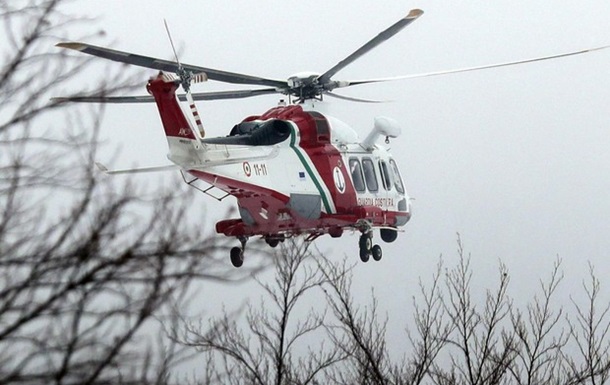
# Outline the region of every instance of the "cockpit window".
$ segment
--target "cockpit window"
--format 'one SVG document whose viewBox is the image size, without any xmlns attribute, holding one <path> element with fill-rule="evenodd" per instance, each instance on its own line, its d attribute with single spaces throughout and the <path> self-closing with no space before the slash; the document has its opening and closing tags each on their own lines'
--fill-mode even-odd
<svg viewBox="0 0 610 385">
<path fill-rule="evenodd" d="M 367 187 L 370 192 L 378 192 L 378 185 L 373 161 L 368 158 L 362 158 L 362 164 L 364 172 Z"/>
<path fill-rule="evenodd" d="M 382 160 L 380 162 L 379 160 L 379 165 L 380 169 L 382 182 L 384 189 L 388 191 L 392 189 L 392 184 L 391 175 L 386 162 Z"/>
<path fill-rule="evenodd" d="M 359 160 L 355 158 L 350 158 L 349 163 L 350 171 L 355 190 L 359 192 L 365 192 L 365 185 Z"/>
<path fill-rule="evenodd" d="M 394 160 L 390 158 L 390 163 L 394 179 L 394 184 L 396 188 L 399 193 L 404 194 L 405 191 L 403 183 L 397 166 Z"/>
</svg>

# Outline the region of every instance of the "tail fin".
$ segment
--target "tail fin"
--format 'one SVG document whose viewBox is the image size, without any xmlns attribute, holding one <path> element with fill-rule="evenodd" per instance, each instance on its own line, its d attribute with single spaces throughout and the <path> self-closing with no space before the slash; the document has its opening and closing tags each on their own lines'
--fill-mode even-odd
<svg viewBox="0 0 610 385">
<path fill-rule="evenodd" d="M 151 78 L 147 86 L 148 92 L 153 95 L 158 108 L 161 119 L 168 142 L 169 150 L 169 159 L 177 163 L 188 163 L 197 160 L 196 150 L 201 147 L 201 142 L 195 135 L 195 131 L 191 123 L 186 117 L 179 104 L 175 94 L 179 84 L 161 73 L 155 78 Z"/>
</svg>

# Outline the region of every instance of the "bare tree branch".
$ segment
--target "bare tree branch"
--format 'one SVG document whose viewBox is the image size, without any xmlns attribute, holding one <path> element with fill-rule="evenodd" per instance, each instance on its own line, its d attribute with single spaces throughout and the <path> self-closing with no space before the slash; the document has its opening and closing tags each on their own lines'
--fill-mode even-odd
<svg viewBox="0 0 610 385">
<path fill-rule="evenodd" d="M 241 329 L 235 316 L 224 312 L 223 316 L 211 320 L 208 327 L 186 323 L 186 333 L 173 332 L 173 337 L 185 345 L 211 354 L 222 363 L 223 373 L 231 373 L 232 383 L 239 384 L 306 384 L 315 383 L 328 369 L 344 358 L 335 348 L 326 349 L 323 344 L 318 348 L 312 348 L 307 342 L 309 337 L 323 330 L 325 314 L 312 310 L 299 320 L 293 320 L 295 311 L 309 293 L 323 284 L 325 279 L 311 259 L 308 243 L 299 243 L 291 240 L 284 243 L 277 256 L 274 279 L 271 283 L 255 277 L 266 296 L 256 305 L 248 305 L 245 320 L 247 326 Z M 294 352 L 299 348 L 308 348 L 309 354 L 301 355 Z"/>
<path fill-rule="evenodd" d="M 571 298 L 576 313 L 574 318 L 567 316 L 567 320 L 569 327 L 568 333 L 570 338 L 568 346 L 576 349 L 579 354 L 575 356 L 563 351 L 563 357 L 566 367 L 564 371 L 568 379 L 566 384 L 602 384 L 607 382 L 610 377 L 610 342 L 609 338 L 610 326 L 610 305 L 606 300 L 604 306 L 600 306 L 601 283 L 595 274 L 593 266 L 589 265 L 589 272 L 590 277 L 588 283 L 583 283 L 583 287 L 587 300 L 586 307 L 578 304 L 575 299 Z"/>
<path fill-rule="evenodd" d="M 0 20 L 5 35 L 0 75 L 0 383 L 23 383 L 90 384 L 167 382 L 170 368 L 178 358 L 177 350 L 153 337 L 159 315 L 175 308 L 192 283 L 200 279 L 231 280 L 240 278 L 228 264 L 218 259 L 217 251 L 226 249 L 226 245 L 201 233 L 188 224 L 192 196 L 181 189 L 160 189 L 155 196 L 144 199 L 145 191 L 131 183 L 119 183 L 96 172 L 94 166 L 99 145 L 98 135 L 103 109 L 89 107 L 84 109 L 48 100 L 53 96 L 60 95 L 89 68 L 90 60 L 71 56 L 53 47 L 59 38 L 68 36 L 71 27 L 85 20 L 74 18 L 63 11 L 68 0 L 17 0 L 0 2 Z M 110 85 L 103 81 L 89 86 L 96 92 L 131 89 L 134 84 L 127 74 L 115 74 Z"/>
</svg>

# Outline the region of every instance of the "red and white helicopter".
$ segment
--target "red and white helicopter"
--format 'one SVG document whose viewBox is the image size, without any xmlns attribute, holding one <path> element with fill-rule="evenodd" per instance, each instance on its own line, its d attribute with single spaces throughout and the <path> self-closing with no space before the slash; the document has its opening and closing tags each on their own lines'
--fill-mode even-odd
<svg viewBox="0 0 610 385">
<path fill-rule="evenodd" d="M 346 229 L 360 231 L 359 254 L 362 261 L 382 259 L 382 248 L 372 242 L 374 229 L 379 229 L 381 239 L 386 242 L 395 242 L 399 229 L 411 219 L 411 204 L 397 164 L 385 147 L 376 142 L 381 138 L 397 138 L 401 132 L 399 124 L 391 118 L 377 117 L 369 134 L 361 141 L 353 129 L 338 119 L 315 110 L 313 101 L 318 102 L 325 96 L 361 102 L 376 102 L 335 94 L 334 89 L 363 84 L 484 69 L 550 59 L 598 50 L 608 46 L 531 59 L 454 70 L 396 77 L 353 81 L 332 80 L 336 73 L 407 26 L 423 14 L 422 10 L 415 9 L 322 74 L 300 73 L 283 80 L 264 78 L 180 63 L 177 57 L 175 62 L 74 42 L 60 43 L 56 45 L 114 61 L 160 70 L 159 74 L 148 81 L 147 90 L 150 95 L 117 97 L 97 96 L 77 96 L 58 99 L 64 101 L 106 103 L 156 103 L 169 145 L 168 157 L 181 171 L 187 183 L 194 186 L 201 180 L 209 185 L 203 192 L 216 188 L 236 198 L 240 217 L 216 222 L 216 232 L 239 239 L 241 246 L 230 249 L 230 260 L 237 268 L 243 264 L 244 251 L 248 237 L 262 237 L 272 248 L 288 237 L 305 235 L 309 241 L 325 234 L 340 238 Z M 287 95 L 290 103 L 283 102 L 260 115 L 247 117 L 233 127 L 227 136 L 207 138 L 195 105 L 195 100 L 235 99 L 276 93 Z M 207 79 L 229 83 L 266 86 L 249 90 L 191 93 L 190 83 Z M 178 101 L 187 101 L 194 119 L 188 118 Z M 113 174 L 158 170 L 158 168 L 106 172 Z M 175 95 L 181 85 L 186 95 Z"/>
</svg>

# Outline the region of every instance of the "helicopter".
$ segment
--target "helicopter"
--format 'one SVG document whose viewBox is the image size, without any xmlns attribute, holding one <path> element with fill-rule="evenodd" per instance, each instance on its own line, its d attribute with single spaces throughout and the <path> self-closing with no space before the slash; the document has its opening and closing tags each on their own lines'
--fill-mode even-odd
<svg viewBox="0 0 610 385">
<path fill-rule="evenodd" d="M 364 139 L 360 139 L 354 129 L 334 116 L 318 112 L 317 105 L 327 96 L 355 102 L 375 103 L 380 101 L 351 97 L 335 93 L 336 89 L 365 84 L 485 69 L 552 59 L 590 52 L 610 47 L 606 46 L 517 61 L 412 75 L 360 80 L 333 80 L 338 72 L 405 28 L 422 15 L 423 10 L 413 9 L 409 13 L 323 73 L 303 72 L 290 76 L 287 80 L 266 78 L 180 63 L 167 26 L 165 25 L 176 61 L 165 60 L 77 42 L 61 42 L 56 46 L 114 61 L 159 70 L 158 74 L 150 79 L 146 86 L 149 96 L 78 96 L 55 98 L 61 102 L 111 103 L 156 103 L 167 140 L 172 166 L 121 170 L 111 170 L 99 165 L 107 174 L 118 174 L 179 169 L 186 183 L 219 200 L 231 196 L 236 198 L 239 218 L 224 219 L 216 223 L 215 232 L 238 239 L 239 245 L 230 249 L 230 260 L 234 267 L 242 267 L 247 241 L 253 237 L 260 237 L 272 248 L 289 237 L 302 236 L 309 242 L 325 234 L 337 239 L 347 231 L 359 232 L 359 257 L 364 262 L 382 259 L 382 247 L 373 242 L 374 230 L 378 229 L 380 237 L 386 243 L 394 242 L 412 215 L 411 201 L 397 163 L 387 148 L 378 143 L 383 138 L 386 144 L 401 135 L 401 126 L 395 119 L 381 116 L 374 118 L 372 128 Z M 226 136 L 208 137 L 194 101 L 237 99 L 281 93 L 287 97 L 264 113 L 246 117 L 234 126 Z M 208 80 L 263 87 L 244 90 L 205 92 L 191 92 L 191 84 Z M 185 101 L 188 105 L 187 113 L 180 103 Z M 181 86 L 185 94 L 176 94 Z M 211 192 L 220 191 L 220 198 Z"/>
</svg>

